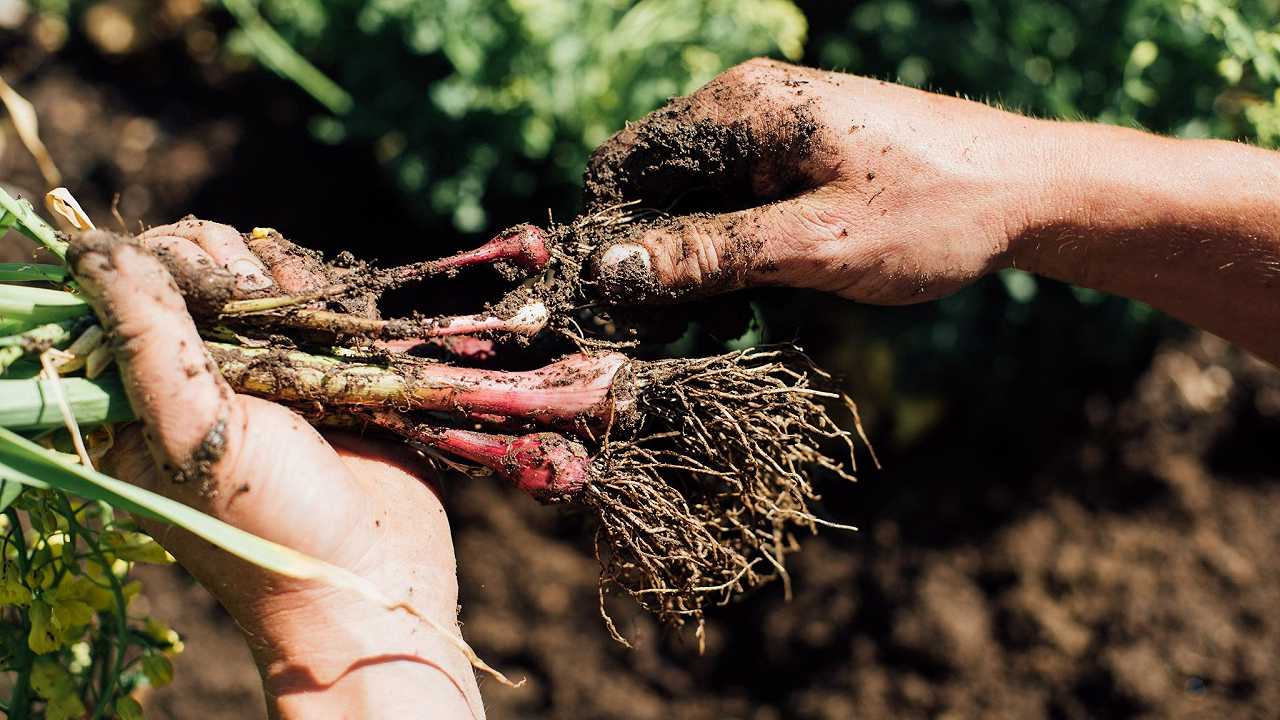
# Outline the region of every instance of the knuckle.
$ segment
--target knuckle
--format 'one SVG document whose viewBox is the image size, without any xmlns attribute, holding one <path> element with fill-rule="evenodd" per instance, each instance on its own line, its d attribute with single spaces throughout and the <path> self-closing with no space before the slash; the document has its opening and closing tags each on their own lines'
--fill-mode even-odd
<svg viewBox="0 0 1280 720">
<path fill-rule="evenodd" d="M 782 64 L 765 56 L 756 56 L 740 63 L 732 68 L 727 72 L 736 74 L 743 79 L 758 78 L 764 76 L 771 76 L 779 70 Z"/>
<path fill-rule="evenodd" d="M 811 242 L 831 243 L 847 237 L 847 227 L 849 220 L 841 210 L 825 203 L 802 203 L 797 204 L 793 212 L 794 229 L 791 233 Z"/>
<path fill-rule="evenodd" d="M 715 78 L 705 89 L 713 91 L 738 90 L 758 85 L 770 79 L 775 71 L 771 61 L 766 58 L 757 57 L 738 64 L 725 71 Z"/>
<path fill-rule="evenodd" d="M 719 235 L 714 229 L 700 223 L 687 223 L 679 233 L 679 260 L 676 264 L 679 270 L 677 281 L 679 285 L 694 288 L 716 283 L 722 278 L 724 271 L 720 249 Z"/>
</svg>

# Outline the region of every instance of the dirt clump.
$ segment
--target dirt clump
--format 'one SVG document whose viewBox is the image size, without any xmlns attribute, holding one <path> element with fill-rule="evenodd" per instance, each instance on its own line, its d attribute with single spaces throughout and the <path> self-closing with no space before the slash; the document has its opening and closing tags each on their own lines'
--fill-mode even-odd
<svg viewBox="0 0 1280 720">
<path fill-rule="evenodd" d="M 823 128 L 807 102 L 793 102 L 777 108 L 777 112 L 760 112 L 751 107 L 762 96 L 763 83 L 736 87 L 714 83 L 696 95 L 673 99 L 643 120 L 618 132 L 591 156 L 583 179 L 588 212 L 636 200 L 647 206 L 669 212 L 678 203 L 684 211 L 738 209 L 759 200 L 769 200 L 799 191 L 806 184 L 805 164 L 822 146 Z M 708 102 L 705 92 L 715 95 L 714 104 Z"/>
</svg>

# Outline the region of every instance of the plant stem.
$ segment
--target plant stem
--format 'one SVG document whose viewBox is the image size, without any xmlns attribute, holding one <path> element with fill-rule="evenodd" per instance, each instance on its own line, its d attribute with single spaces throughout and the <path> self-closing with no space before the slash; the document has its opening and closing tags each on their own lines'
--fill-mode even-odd
<svg viewBox="0 0 1280 720">
<path fill-rule="evenodd" d="M 26 642 L 31 630 L 29 614 L 26 610 L 19 610 L 21 621 L 21 631 L 16 654 L 16 678 L 9 704 L 9 720 L 27 720 L 30 712 L 30 699 L 28 694 L 30 682 L 30 676 L 33 660 L 33 654 Z M 11 507 L 4 512 L 8 516 L 16 550 L 16 559 L 23 584 L 28 572 L 27 550 L 20 519 L 16 510 Z"/>
<path fill-rule="evenodd" d="M 530 273 L 541 271 L 552 258 L 541 230 L 533 225 L 519 225 L 505 231 L 479 247 L 445 258 L 424 261 L 380 270 L 352 273 L 359 276 L 358 280 L 338 282 L 315 290 L 289 295 L 231 301 L 224 306 L 221 314 L 225 317 L 247 315 L 285 308 L 346 294 L 359 283 L 376 286 L 383 292 L 415 280 L 480 264 L 510 263 Z"/>
<path fill-rule="evenodd" d="M 0 282 L 24 282 L 41 281 L 55 283 L 65 282 L 68 273 L 65 267 L 57 265 L 30 263 L 0 263 Z M 0 230 L 4 229 L 3 222 L 0 222 Z M 12 214 L 5 217 L 12 218 Z"/>
<path fill-rule="evenodd" d="M 525 435 L 502 435 L 416 424 L 394 411 L 379 410 L 369 414 L 373 424 L 402 436 L 486 467 L 544 504 L 570 501 L 576 498 L 589 480 L 591 462 L 586 450 L 581 444 L 554 433 L 537 433 Z"/>
<path fill-rule="evenodd" d="M 17 218 L 17 227 L 23 234 L 43 246 L 60 259 L 65 259 L 68 243 L 59 237 L 59 233 L 51 226 L 37 215 L 28 201 L 15 199 L 0 188 L 0 208 Z"/>
<path fill-rule="evenodd" d="M 37 354 L 51 347 L 55 347 L 70 342 L 78 321 L 72 320 L 42 325 L 20 333 L 0 338 L 0 374 L 6 372 L 11 364 L 27 354 Z"/>
<path fill-rule="evenodd" d="M 509 372 L 457 367 L 397 356 L 386 366 L 350 362 L 298 352 L 249 348 L 212 342 L 206 344 L 223 374 L 236 390 L 277 400 L 352 406 L 378 406 L 461 413 L 472 417 L 486 415 L 524 419 L 556 426 L 603 428 L 619 415 L 631 411 L 630 399 L 615 391 L 615 381 L 631 361 L 617 352 L 596 356 L 574 355 L 533 371 Z"/>
<path fill-rule="evenodd" d="M 424 339 L 488 333 L 530 337 L 544 329 L 549 319 L 549 313 L 544 303 L 536 302 L 525 306 L 506 316 L 495 313 L 486 313 L 419 320 L 407 319 L 380 320 L 344 313 L 312 309 L 298 309 L 279 314 L 262 314 L 242 315 L 233 320 L 237 324 L 273 329 L 284 328 L 308 331 L 317 337 L 327 340 L 338 338 L 354 338 L 376 340 Z"/>
<path fill-rule="evenodd" d="M 61 378 L 60 383 L 65 397 L 78 423 L 87 426 L 131 420 L 134 415 L 118 375 L 110 374 L 92 380 L 80 377 Z M 20 380 L 0 380 L 0 426 L 13 430 L 37 430 L 63 427 L 65 423 L 57 406 L 47 389 L 47 381 L 33 378 Z"/>
<path fill-rule="evenodd" d="M 528 272 L 538 272 L 545 268 L 551 257 L 541 230 L 532 225 L 524 224 L 507 229 L 483 245 L 445 258 L 423 261 L 383 271 L 378 274 L 395 285 L 471 266 L 501 262 L 510 263 Z"/>
<path fill-rule="evenodd" d="M 336 115 L 345 115 L 353 106 L 353 100 L 349 93 L 325 75 L 295 50 L 262 16 L 250 0 L 222 0 L 222 4 L 236 18 L 253 48 L 259 61 L 278 74 L 292 81 Z"/>
<path fill-rule="evenodd" d="M 115 691 L 115 687 L 123 670 L 124 660 L 129 644 L 126 610 L 127 605 L 121 584 L 97 541 L 94 533 L 80 524 L 65 494 L 58 493 L 58 499 L 62 506 L 70 528 L 83 537 L 94 559 L 98 562 L 110 584 L 114 601 L 112 618 L 115 625 L 118 647 L 113 648 L 107 643 L 108 656 L 104 668 L 110 663 L 111 671 L 104 674 L 106 678 L 100 693 L 92 716 L 95 720 L 112 709 L 109 704 Z"/>
</svg>

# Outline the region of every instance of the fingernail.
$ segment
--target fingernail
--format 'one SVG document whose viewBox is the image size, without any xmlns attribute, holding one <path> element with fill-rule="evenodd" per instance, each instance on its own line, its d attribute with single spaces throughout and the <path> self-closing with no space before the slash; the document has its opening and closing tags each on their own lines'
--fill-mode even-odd
<svg viewBox="0 0 1280 720">
<path fill-rule="evenodd" d="M 642 245 L 624 242 L 613 245 L 605 250 L 597 260 L 595 278 L 601 294 L 611 302 L 638 302 L 651 295 L 654 285 L 650 252 Z"/>
<path fill-rule="evenodd" d="M 272 281 L 258 264 L 247 258 L 242 257 L 235 260 L 227 266 L 228 270 L 233 273 L 236 279 L 236 284 L 239 289 L 245 291 L 254 291 L 263 289 L 272 285 Z"/>
</svg>

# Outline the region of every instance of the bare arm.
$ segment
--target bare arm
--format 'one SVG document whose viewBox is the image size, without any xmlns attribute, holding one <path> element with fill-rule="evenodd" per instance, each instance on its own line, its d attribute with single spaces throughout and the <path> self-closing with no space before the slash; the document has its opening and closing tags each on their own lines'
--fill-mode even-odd
<svg viewBox="0 0 1280 720">
<path fill-rule="evenodd" d="M 633 235 L 597 255 L 600 287 L 620 302 L 666 301 L 750 285 L 789 285 L 827 290 L 864 303 L 905 304 L 942 297 L 986 274 L 1011 266 L 1142 301 L 1236 342 L 1273 363 L 1280 363 L 1280 342 L 1270 330 L 1280 324 L 1280 154 L 1232 143 L 1176 140 L 1109 126 L 1036 120 L 972 102 L 853 76 L 755 60 L 728 71 L 688 98 L 681 98 L 616 135 L 595 152 L 587 176 L 589 202 L 600 205 L 631 199 L 662 209 L 691 196 L 722 212 L 688 214 L 636 229 Z M 638 280 L 634 267 L 648 268 Z"/>
<path fill-rule="evenodd" d="M 1131 130 L 1095 125 L 1047 123 L 1043 140 L 1059 168 L 1056 197 L 1048 198 L 1039 219 L 1025 232 L 1013 254 L 1013 264 L 1034 272 L 1102 291 L 1142 300 L 1176 317 L 1227 338 L 1274 364 L 1280 364 L 1280 199 L 1280 154 L 1229 142 L 1169 139 Z"/>
</svg>

